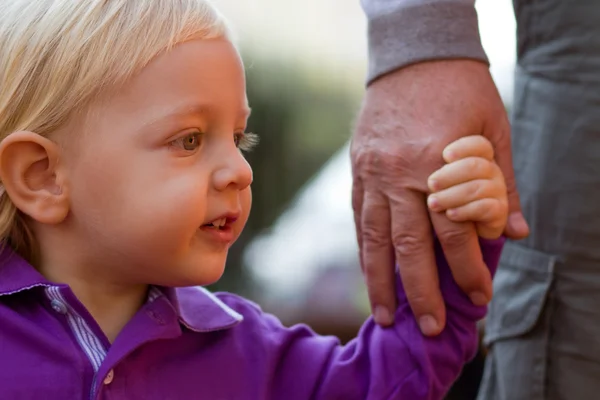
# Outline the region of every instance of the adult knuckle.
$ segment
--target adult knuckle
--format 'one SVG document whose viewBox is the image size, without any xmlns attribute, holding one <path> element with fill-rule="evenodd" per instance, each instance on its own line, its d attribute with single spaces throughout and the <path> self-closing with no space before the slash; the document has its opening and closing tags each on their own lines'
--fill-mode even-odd
<svg viewBox="0 0 600 400">
<path fill-rule="evenodd" d="M 382 231 L 382 229 L 371 223 L 364 221 L 361 227 L 362 238 L 369 251 L 376 250 L 388 246 L 389 240 L 386 236 Z"/>
<path fill-rule="evenodd" d="M 471 238 L 468 232 L 462 229 L 458 228 L 451 228 L 438 232 L 438 237 L 440 241 L 446 246 L 450 248 L 459 248 L 464 246 L 468 243 Z"/>
<path fill-rule="evenodd" d="M 399 256 L 404 257 L 413 256 L 424 250 L 424 241 L 419 238 L 415 235 L 410 233 L 395 233 L 393 236 L 392 241 L 396 252 Z"/>
<path fill-rule="evenodd" d="M 443 147 L 438 140 L 426 137 L 420 137 L 402 142 L 398 141 L 398 133 L 393 130 L 394 134 L 374 134 L 368 139 L 353 143 L 351 147 L 351 158 L 359 165 L 380 165 L 413 166 L 414 161 L 426 159 L 433 155 L 440 154 Z M 403 136 L 410 136 L 406 131 Z"/>
<path fill-rule="evenodd" d="M 379 171 L 383 170 L 386 163 L 388 163 L 388 154 L 377 146 L 366 144 L 364 144 L 354 149 L 351 154 L 355 169 L 363 175 L 370 176 L 377 174 Z"/>
</svg>

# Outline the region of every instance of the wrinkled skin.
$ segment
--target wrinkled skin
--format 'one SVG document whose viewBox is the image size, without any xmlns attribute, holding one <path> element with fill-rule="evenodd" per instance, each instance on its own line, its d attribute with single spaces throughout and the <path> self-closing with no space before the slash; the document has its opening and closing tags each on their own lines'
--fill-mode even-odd
<svg viewBox="0 0 600 400">
<path fill-rule="evenodd" d="M 492 294 L 491 277 L 483 261 L 474 224 L 452 221 L 446 214 L 427 211 L 426 197 L 430 193 L 427 181 L 429 176 L 443 165 L 442 151 L 450 143 L 464 136 L 481 134 L 490 140 L 494 148 L 495 158 L 506 179 L 509 203 L 509 216 L 505 236 L 516 239 L 528 236 L 528 227 L 521 213 L 515 182 L 511 156 L 510 129 L 505 109 L 486 65 L 477 61 L 456 60 L 428 62 L 406 67 L 384 76 L 369 85 L 357 122 L 351 148 L 353 176 L 353 204 L 361 264 L 366 280 L 375 321 L 384 326 L 392 323 L 395 306 L 394 265 L 398 265 L 408 299 L 424 334 L 437 335 L 445 325 L 445 306 L 441 295 L 432 244 L 434 230 L 441 243 L 456 281 L 476 305 L 488 304 Z"/>
</svg>

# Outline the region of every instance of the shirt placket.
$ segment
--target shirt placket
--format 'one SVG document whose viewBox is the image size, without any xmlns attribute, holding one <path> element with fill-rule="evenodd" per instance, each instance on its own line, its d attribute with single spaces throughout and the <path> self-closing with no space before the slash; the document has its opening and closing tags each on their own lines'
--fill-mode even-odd
<svg viewBox="0 0 600 400">
<path fill-rule="evenodd" d="M 90 390 L 90 398 L 94 398 L 94 389 L 96 385 L 97 375 L 101 365 L 106 357 L 107 351 L 102 342 L 94 332 L 88 323 L 66 300 L 58 287 L 53 286 L 46 288 L 46 294 L 54 311 L 65 316 L 69 326 L 79 346 L 87 357 L 93 369 L 94 373 Z"/>
</svg>

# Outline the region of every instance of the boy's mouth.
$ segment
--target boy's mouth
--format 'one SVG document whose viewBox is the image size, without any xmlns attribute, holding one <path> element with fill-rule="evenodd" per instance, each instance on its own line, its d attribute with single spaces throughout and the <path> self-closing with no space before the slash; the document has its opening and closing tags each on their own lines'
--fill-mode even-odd
<svg viewBox="0 0 600 400">
<path fill-rule="evenodd" d="M 239 213 L 227 213 L 217 218 L 206 224 L 202 224 L 202 228 L 206 228 L 220 230 L 224 230 L 231 227 L 231 226 L 239 217 Z"/>
<path fill-rule="evenodd" d="M 203 228 L 207 228 L 211 229 L 222 230 L 229 226 L 226 218 L 220 218 L 208 224 L 206 224 L 202 225 Z"/>
<path fill-rule="evenodd" d="M 230 213 L 224 214 L 214 219 L 208 220 L 211 222 L 201 225 L 199 231 L 204 232 L 206 238 L 210 238 L 214 241 L 229 245 L 235 240 L 235 233 L 233 227 L 233 225 L 239 217 L 241 213 L 237 212 L 238 213 Z"/>
</svg>

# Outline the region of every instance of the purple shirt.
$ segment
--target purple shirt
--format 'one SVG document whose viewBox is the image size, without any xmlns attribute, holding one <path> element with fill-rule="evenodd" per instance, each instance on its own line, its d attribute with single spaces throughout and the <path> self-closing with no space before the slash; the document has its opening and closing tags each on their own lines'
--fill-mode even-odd
<svg viewBox="0 0 600 400">
<path fill-rule="evenodd" d="M 287 329 L 273 316 L 263 313 L 255 304 L 231 294 L 212 294 L 202 288 L 151 289 L 148 300 L 111 345 L 95 321 L 67 286 L 49 282 L 32 267 L 7 248 L 0 256 L 0 398 L 13 400 L 26 399 L 64 400 L 69 399 L 144 400 L 193 399 L 230 400 L 385 399 L 441 399 L 459 373 L 463 365 L 474 356 L 478 344 L 476 321 L 485 315 L 485 307 L 475 307 L 453 282 L 440 248 L 436 245 L 440 282 L 448 309 L 446 330 L 435 339 L 421 336 L 400 284 L 398 292 L 399 304 L 394 327 L 382 329 L 370 318 L 363 325 L 357 338 L 343 347 L 336 338 L 319 336 L 302 324 Z M 482 243 L 485 261 L 493 274 L 496 268 L 503 240 Z"/>
</svg>

